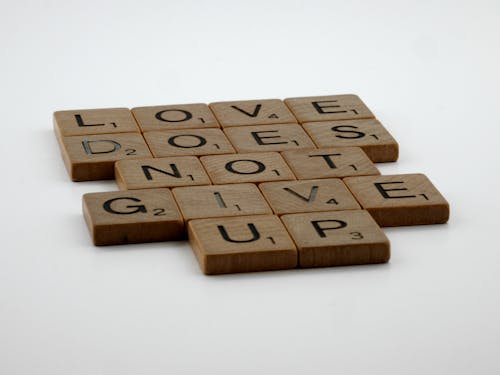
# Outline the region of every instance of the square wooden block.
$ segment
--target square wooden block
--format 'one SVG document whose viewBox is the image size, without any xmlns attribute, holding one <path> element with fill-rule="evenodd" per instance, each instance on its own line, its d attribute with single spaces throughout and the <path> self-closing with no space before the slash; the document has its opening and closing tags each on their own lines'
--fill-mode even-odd
<svg viewBox="0 0 500 375">
<path fill-rule="evenodd" d="M 424 174 L 401 174 L 399 175 L 389 175 L 346 178 L 344 181 L 363 208 L 370 212 L 380 226 L 398 226 L 447 223 L 449 217 L 449 204 Z"/>
<path fill-rule="evenodd" d="M 183 187 L 173 189 L 173 193 L 183 216 L 186 221 L 192 219 L 236 216 L 266 214 L 272 214 L 272 211 L 259 190 L 254 184 L 231 184 L 229 185 L 197 186 L 198 187 Z"/>
<path fill-rule="evenodd" d="M 199 128 L 218 128 L 219 124 L 207 104 L 195 103 L 197 104 L 186 104 L 139 107 L 133 108 L 132 112 L 140 127 L 143 132 L 149 131 L 168 130 Z"/>
<path fill-rule="evenodd" d="M 374 175 L 379 175 L 380 173 L 365 153 L 358 147 L 341 147 L 339 148 L 329 148 L 314 150 L 307 150 L 285 151 L 281 153 L 284 158 L 298 179 L 337 178 L 351 176 Z"/>
<path fill-rule="evenodd" d="M 90 109 L 72 110 L 56 111 L 53 115 L 54 129 L 57 137 L 76 136 L 98 134 L 123 133 L 132 132 L 136 133 L 140 132 L 139 128 L 131 112 L 128 108 L 109 108 L 105 109 Z"/>
<path fill-rule="evenodd" d="M 298 250 L 300 267 L 318 267 L 384 263 L 390 259 L 390 244 L 387 237 L 367 211 L 359 210 L 346 211 L 322 212 L 284 215 L 281 218 L 294 241 Z"/>
<path fill-rule="evenodd" d="M 145 132 L 144 136 L 154 156 L 154 157 L 177 156 L 196 155 L 194 156 L 221 154 L 235 153 L 234 148 L 220 129 L 188 129 L 184 130 L 157 131 L 149 132 Z"/>
<path fill-rule="evenodd" d="M 364 120 L 354 120 L 334 121 L 312 122 L 304 123 L 303 127 L 311 137 L 319 148 L 354 146 L 361 147 L 363 150 L 373 162 L 392 162 L 398 160 L 398 143 L 377 119 L 366 119 Z"/>
<path fill-rule="evenodd" d="M 290 98 L 284 100 L 300 123 L 319 121 L 374 118 L 373 114 L 357 95 L 350 94 L 342 95 L 321 96 Z"/>
<path fill-rule="evenodd" d="M 271 182 L 261 183 L 259 187 L 275 213 L 279 215 L 284 214 L 309 212 L 324 211 L 361 209 L 359 205 L 345 185 L 340 179 L 320 179 L 318 180 L 310 180 L 288 181 Z"/>
<path fill-rule="evenodd" d="M 261 153 L 251 153 L 228 155 L 217 155 L 201 157 L 200 159 L 214 184 L 241 183 L 250 182 L 254 183 L 270 181 L 295 180 L 295 176 L 278 152 L 263 152 Z"/>
<path fill-rule="evenodd" d="M 238 152 L 253 152 L 280 151 L 298 149 L 315 149 L 315 145 L 299 124 L 279 124 L 277 125 L 260 125 L 252 126 L 232 127 L 224 129 L 225 133 Z"/>
<path fill-rule="evenodd" d="M 184 233 L 184 224 L 180 213 L 170 191 L 166 189 L 149 189 L 141 190 L 84 194 L 83 199 L 83 209 L 84 217 L 95 245 L 108 245 L 162 241 L 183 239 Z"/>
<path fill-rule="evenodd" d="M 179 157 L 151 158 L 147 159 L 121 160 L 115 163 L 115 176 L 117 184 L 121 190 L 127 190 L 170 187 L 204 185 L 209 185 L 212 183 L 197 157 L 193 156 L 181 156 Z"/>
<path fill-rule="evenodd" d="M 192 220 L 187 223 L 189 241 L 202 270 L 206 274 L 217 274 L 288 269 L 297 267 L 297 252 L 294 244 L 283 225 L 277 216 L 267 215 L 230 217 Z"/>
<path fill-rule="evenodd" d="M 117 134 L 87 135 L 83 136 L 63 137 L 60 141 L 62 155 L 67 169 L 73 181 L 82 181 L 108 179 L 114 179 L 114 163 L 119 160 L 126 159 L 134 159 L 151 157 L 152 155 L 141 134 L 137 133 L 119 133 Z"/>
<path fill-rule="evenodd" d="M 264 99 L 262 100 L 231 101 L 211 103 L 210 107 L 223 127 L 266 124 L 289 123 L 296 123 L 297 121 L 283 101 L 278 99 Z"/>
</svg>

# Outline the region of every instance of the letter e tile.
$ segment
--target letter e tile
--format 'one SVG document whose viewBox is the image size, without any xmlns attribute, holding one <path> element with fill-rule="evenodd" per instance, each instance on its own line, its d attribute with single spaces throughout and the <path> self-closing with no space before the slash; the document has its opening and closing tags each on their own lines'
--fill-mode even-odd
<svg viewBox="0 0 500 375">
<path fill-rule="evenodd" d="M 360 119 L 369 118 L 374 118 L 373 114 L 357 95 L 349 94 L 345 95 L 319 96 L 313 97 L 307 97 L 291 98 L 284 100 L 300 123 L 319 121 Z"/>
<path fill-rule="evenodd" d="M 364 209 L 370 213 L 380 226 L 397 226 L 446 223 L 449 218 L 449 204 L 426 176 L 422 174 L 402 174 L 398 175 L 389 175 L 358 177 L 351 177 L 343 180 Z"/>
</svg>

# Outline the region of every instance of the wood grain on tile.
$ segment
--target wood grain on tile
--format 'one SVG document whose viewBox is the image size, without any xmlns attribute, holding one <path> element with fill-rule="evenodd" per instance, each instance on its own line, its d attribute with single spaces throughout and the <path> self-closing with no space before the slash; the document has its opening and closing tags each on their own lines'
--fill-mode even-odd
<svg viewBox="0 0 500 375">
<path fill-rule="evenodd" d="M 274 270 L 295 268 L 297 264 L 297 252 L 294 244 L 283 225 L 277 216 L 267 215 L 260 215 L 256 216 L 245 216 L 190 220 L 187 225 L 189 241 L 202 270 L 206 274 L 217 274 Z"/>
<path fill-rule="evenodd" d="M 220 129 L 186 129 L 184 130 L 156 131 L 143 133 L 146 141 L 155 157 L 178 156 L 194 155 L 196 156 L 235 153 L 234 148 Z"/>
<path fill-rule="evenodd" d="M 210 107 L 223 127 L 267 124 L 288 123 L 296 123 L 296 119 L 282 100 L 276 99 L 264 99 L 262 100 L 231 101 L 211 103 Z"/>
<path fill-rule="evenodd" d="M 200 157 L 200 159 L 208 174 L 214 184 L 226 184 L 251 182 L 255 183 L 260 182 L 271 181 L 294 180 L 295 176 L 278 152 L 262 152 L 260 153 L 251 153 L 228 155 L 217 155 Z"/>
<path fill-rule="evenodd" d="M 275 213 L 279 215 L 283 214 L 324 211 L 361 209 L 359 205 L 348 189 L 340 179 L 320 179 L 316 180 L 282 181 L 261 183 L 259 187 Z"/>
<path fill-rule="evenodd" d="M 259 190 L 253 183 L 241 184 L 218 185 L 208 186 L 184 187 L 173 189 L 173 193 L 183 216 L 185 220 L 206 218 L 266 214 L 273 214 L 271 209 Z"/>
<path fill-rule="evenodd" d="M 337 148 L 329 148 L 314 150 L 297 150 L 285 151 L 281 153 L 284 158 L 298 179 L 337 178 L 351 176 L 376 175 L 381 174 L 365 153 L 358 147 L 341 147 Z"/>
<path fill-rule="evenodd" d="M 139 128 L 131 112 L 128 108 L 109 108 L 105 109 L 90 109 L 72 110 L 56 111 L 53 115 L 54 129 L 57 137 L 77 136 L 97 134 L 124 133 L 133 132 L 137 133 L 140 132 Z"/>
<path fill-rule="evenodd" d="M 400 174 L 398 175 L 389 175 L 345 178 L 344 181 L 363 208 L 370 212 L 380 226 L 397 226 L 446 223 L 449 218 L 449 204 L 424 174 Z"/>
<path fill-rule="evenodd" d="M 276 125 L 257 125 L 253 126 L 231 127 L 223 130 L 237 151 L 241 153 L 248 152 L 280 151 L 298 149 L 315 149 L 315 145 L 299 124 L 278 124 Z"/>
<path fill-rule="evenodd" d="M 361 210 L 351 210 L 347 211 L 321 212 L 283 215 L 281 219 L 285 225 L 296 245 L 298 250 L 300 267 L 317 267 L 383 263 L 388 261 L 390 257 L 390 244 L 388 239 L 367 211 Z"/>
<path fill-rule="evenodd" d="M 398 143 L 378 120 L 374 119 L 365 119 L 361 120 L 354 120 L 332 121 L 312 122 L 304 123 L 303 127 L 311 137 L 319 148 L 354 146 L 361 147 L 370 159 L 374 162 L 392 162 L 398 160 Z"/>
<path fill-rule="evenodd" d="M 170 187 L 204 185 L 209 185 L 212 183 L 197 157 L 193 156 L 180 156 L 178 157 L 152 158 L 145 159 L 121 160 L 115 163 L 115 176 L 117 184 L 121 190 L 127 190 Z"/>
<path fill-rule="evenodd" d="M 346 95 L 316 96 L 312 97 L 302 97 L 285 99 L 285 103 L 291 110 L 300 123 L 319 121 L 338 120 L 344 120 L 370 118 L 374 118 L 373 114 L 357 95 L 348 94 Z"/>
<path fill-rule="evenodd" d="M 165 105 L 159 106 L 136 107 L 131 110 L 136 119 L 142 131 L 175 130 L 197 128 L 219 128 L 218 122 L 208 106 L 199 102 L 194 104 Z"/>
<path fill-rule="evenodd" d="M 126 159 L 134 159 L 151 157 L 151 154 L 141 134 L 137 133 L 119 133 L 115 134 L 108 134 L 64 137 L 60 140 L 61 152 L 67 169 L 73 181 L 82 181 L 108 179 L 114 179 L 114 163 L 119 160 Z"/>
<path fill-rule="evenodd" d="M 169 189 L 148 189 L 142 190 L 96 193 L 91 193 L 83 195 L 83 211 L 85 219 L 95 245 L 109 245 L 160 241 L 175 240 L 181 239 L 184 235 L 184 224 L 180 213 Z"/>
</svg>

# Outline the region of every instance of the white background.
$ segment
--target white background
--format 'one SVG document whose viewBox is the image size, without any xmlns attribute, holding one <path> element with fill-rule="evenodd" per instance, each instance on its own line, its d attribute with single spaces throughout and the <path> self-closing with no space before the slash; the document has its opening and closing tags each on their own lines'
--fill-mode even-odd
<svg viewBox="0 0 500 375">
<path fill-rule="evenodd" d="M 0 15 L 1 225 L 0 275 L 0 374 L 8 374 L 266 374 L 500 374 L 500 248 L 499 244 L 500 6 L 498 1 L 237 1 L 11 1 L 2 0 Z M 358 93 L 400 143 L 400 161 L 379 167 L 383 173 L 425 172 L 450 202 L 452 217 L 447 225 L 387 229 L 393 252 L 389 265 L 299 270 L 210 277 L 203 276 L 186 242 L 160 243 L 97 248 L 92 245 L 81 214 L 81 195 L 87 192 L 116 190 L 115 182 L 72 183 L 66 174 L 52 130 L 51 117 L 53 110 L 202 102 L 224 100 L 333 94 Z"/>
</svg>

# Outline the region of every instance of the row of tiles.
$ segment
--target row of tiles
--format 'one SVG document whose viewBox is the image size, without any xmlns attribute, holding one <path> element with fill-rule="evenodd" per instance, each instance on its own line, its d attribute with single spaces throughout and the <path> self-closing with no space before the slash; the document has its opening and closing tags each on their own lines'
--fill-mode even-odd
<svg viewBox="0 0 500 375">
<path fill-rule="evenodd" d="M 54 115 L 54 123 L 57 131 L 63 136 L 69 136 L 123 132 L 167 130 L 198 128 L 209 128 L 288 123 L 302 123 L 321 121 L 330 121 L 374 118 L 373 114 L 357 95 L 331 95 L 324 96 L 293 98 L 283 100 L 275 99 L 249 100 L 221 102 L 208 104 L 186 104 L 138 107 L 131 110 L 124 108 L 116 108 L 56 111 Z"/>
<path fill-rule="evenodd" d="M 281 125 L 268 126 L 268 130 L 248 130 L 241 128 L 235 130 L 246 132 L 231 139 L 238 150 L 249 150 L 253 151 L 236 154 L 232 145 L 220 129 L 194 129 L 183 131 L 171 131 L 149 132 L 142 134 L 127 133 L 65 137 L 59 138 L 63 159 L 72 179 L 76 181 L 107 179 L 114 178 L 114 162 L 120 161 L 150 158 L 189 156 L 207 156 L 201 160 L 217 160 L 223 162 L 240 159 L 259 159 L 269 167 L 268 172 L 282 167 L 284 174 L 277 174 L 274 179 L 289 179 L 294 177 L 278 153 L 279 150 L 298 178 L 313 178 L 342 177 L 356 175 L 379 174 L 373 162 L 384 160 L 396 160 L 398 153 L 397 143 L 391 141 L 374 144 L 360 144 L 364 147 L 349 146 L 345 144 L 332 147 L 317 149 L 311 141 L 305 142 L 307 136 L 299 125 Z M 310 168 L 322 164 L 321 169 L 328 167 L 329 171 L 322 175 L 309 172 Z M 304 134 L 298 135 L 298 130 Z M 220 181 L 223 183 L 232 181 Z"/>
<path fill-rule="evenodd" d="M 103 236 L 94 234 L 94 242 L 98 245 L 124 243 L 131 241 L 130 233 L 123 225 L 140 225 L 139 236 L 147 235 L 144 231 L 144 223 L 153 223 L 167 219 L 182 222 L 199 219 L 237 216 L 275 214 L 279 215 L 310 212 L 340 211 L 366 209 L 380 226 L 392 226 L 445 223 L 449 216 L 449 207 L 447 202 L 425 175 L 419 174 L 353 177 L 342 180 L 334 179 L 270 182 L 255 185 L 250 183 L 242 184 L 214 185 L 182 187 L 171 189 L 148 189 L 86 194 L 83 199 L 87 219 L 91 228 L 101 228 Z M 152 240 L 142 237 L 143 242 Z"/>
</svg>

